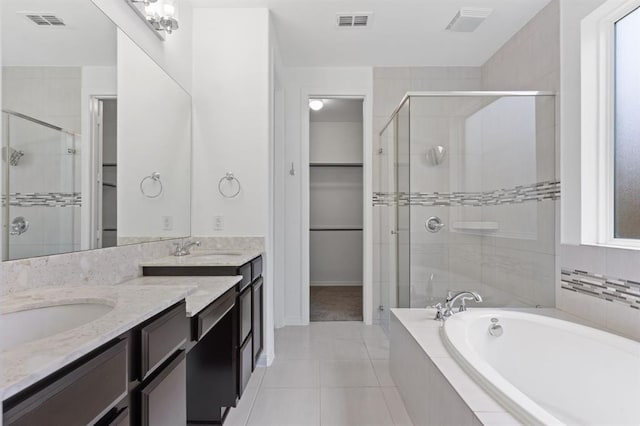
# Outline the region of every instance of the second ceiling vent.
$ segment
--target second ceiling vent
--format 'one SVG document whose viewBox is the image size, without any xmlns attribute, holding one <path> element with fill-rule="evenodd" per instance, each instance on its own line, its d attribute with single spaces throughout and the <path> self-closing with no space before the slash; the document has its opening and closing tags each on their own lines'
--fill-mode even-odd
<svg viewBox="0 0 640 426">
<path fill-rule="evenodd" d="M 336 23 L 337 27 L 344 28 L 365 28 L 371 25 L 371 21 L 372 13 L 368 12 L 363 12 L 361 13 L 341 13 L 337 14 Z"/>
</svg>

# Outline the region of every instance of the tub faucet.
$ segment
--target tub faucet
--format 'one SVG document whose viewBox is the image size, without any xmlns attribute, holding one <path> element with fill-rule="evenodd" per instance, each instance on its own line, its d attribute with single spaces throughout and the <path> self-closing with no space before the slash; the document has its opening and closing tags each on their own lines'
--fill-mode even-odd
<svg viewBox="0 0 640 426">
<path fill-rule="evenodd" d="M 174 254 L 176 256 L 182 256 L 189 255 L 191 247 L 196 246 L 200 246 L 200 242 L 198 241 L 182 241 L 178 243 L 175 243 L 176 247 Z"/>
<path fill-rule="evenodd" d="M 457 300 L 461 301 L 458 312 L 463 312 L 467 310 L 466 303 L 467 300 L 472 300 L 479 303 L 483 301 L 482 297 L 475 291 L 463 291 L 454 295 L 449 291 L 445 300 L 444 306 L 440 303 L 432 307 L 437 309 L 435 320 L 445 320 L 454 314 L 454 306 Z"/>
</svg>

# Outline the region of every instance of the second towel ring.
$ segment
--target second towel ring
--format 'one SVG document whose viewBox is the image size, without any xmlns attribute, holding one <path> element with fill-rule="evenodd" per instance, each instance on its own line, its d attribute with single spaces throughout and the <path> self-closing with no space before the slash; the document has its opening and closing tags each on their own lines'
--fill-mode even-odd
<svg viewBox="0 0 640 426">
<path fill-rule="evenodd" d="M 218 184 L 218 187 L 220 194 L 226 198 L 234 198 L 240 193 L 241 189 L 241 185 L 239 181 L 234 175 L 232 172 L 227 172 L 220 180 Z M 230 184 L 232 184 L 234 180 L 237 184 L 237 189 L 234 193 L 230 195 L 224 192 L 222 188 L 222 185 L 225 180 Z"/>
<path fill-rule="evenodd" d="M 162 194 L 163 190 L 163 185 L 160 179 L 160 173 L 156 172 L 154 172 L 150 174 L 150 175 L 143 178 L 140 183 L 140 190 L 143 195 L 148 198 L 156 198 L 160 196 Z M 144 183 L 148 180 L 152 180 L 153 182 L 157 182 L 159 185 L 159 190 L 156 194 L 150 195 L 145 192 L 144 187 Z"/>
</svg>

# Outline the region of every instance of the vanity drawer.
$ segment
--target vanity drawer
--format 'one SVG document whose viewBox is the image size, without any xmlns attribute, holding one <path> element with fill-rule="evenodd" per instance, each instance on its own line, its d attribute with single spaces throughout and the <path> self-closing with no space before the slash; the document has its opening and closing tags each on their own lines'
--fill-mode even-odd
<svg viewBox="0 0 640 426">
<path fill-rule="evenodd" d="M 186 367 L 186 358 L 184 349 L 155 377 L 140 390 L 140 425 L 145 426 L 172 426 L 185 425 L 187 420 Z"/>
<path fill-rule="evenodd" d="M 240 326 L 239 329 L 240 333 L 239 338 L 239 343 L 242 344 L 245 340 L 252 330 L 252 289 L 253 288 L 249 287 L 242 292 L 238 299 L 239 307 L 239 322 Z"/>
<path fill-rule="evenodd" d="M 259 257 L 251 261 L 252 269 L 252 282 L 262 275 L 263 269 L 263 265 L 262 256 Z"/>
<path fill-rule="evenodd" d="M 182 302 L 159 316 L 143 327 L 140 334 L 141 342 L 141 380 L 143 380 L 161 364 L 178 350 L 186 345 L 189 333 L 189 323 L 186 314 L 186 304 Z"/>
<path fill-rule="evenodd" d="M 240 290 L 242 290 L 247 286 L 251 284 L 252 280 L 252 267 L 251 262 L 248 262 L 238 268 L 239 275 L 242 275 L 242 279 L 240 283 L 239 282 Z"/>
<path fill-rule="evenodd" d="M 127 340 L 121 340 L 102 352 L 30 396 L 5 412 L 3 418 L 3 425 L 22 425 L 27 426 L 38 425 L 65 426 L 93 424 L 103 416 L 119 401 L 126 396 L 128 390 L 127 363 Z"/>
<path fill-rule="evenodd" d="M 193 336 L 194 340 L 199 340 L 211 330 L 235 305 L 236 293 L 235 288 L 232 288 L 210 305 L 199 313 L 195 319 L 194 330 Z"/>
</svg>

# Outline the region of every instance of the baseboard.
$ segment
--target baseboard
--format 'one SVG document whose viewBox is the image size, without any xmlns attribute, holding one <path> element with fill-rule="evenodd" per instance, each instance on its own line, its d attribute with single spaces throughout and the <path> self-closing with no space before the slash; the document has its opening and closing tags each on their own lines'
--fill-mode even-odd
<svg viewBox="0 0 640 426">
<path fill-rule="evenodd" d="M 312 287 L 316 287 L 335 286 L 363 286 L 363 282 L 347 282 L 341 281 L 343 282 L 311 282 L 310 285 Z"/>
</svg>

